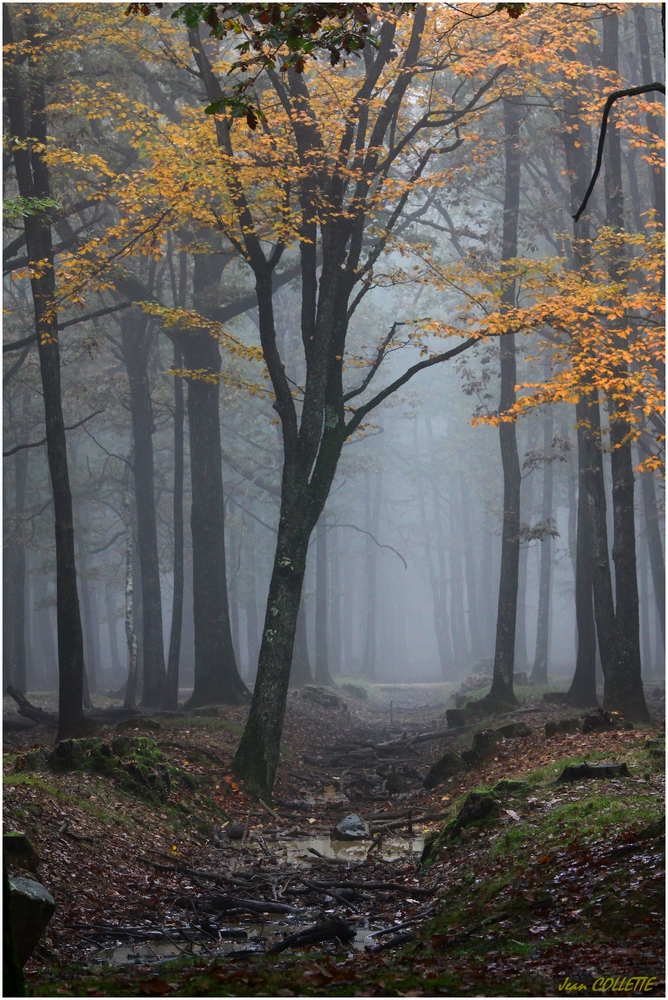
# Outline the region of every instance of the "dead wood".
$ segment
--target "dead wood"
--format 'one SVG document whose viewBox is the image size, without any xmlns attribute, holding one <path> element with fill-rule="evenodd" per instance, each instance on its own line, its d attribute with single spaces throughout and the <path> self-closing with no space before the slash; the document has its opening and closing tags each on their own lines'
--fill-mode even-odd
<svg viewBox="0 0 668 1000">
<path fill-rule="evenodd" d="M 19 714 L 40 723 L 58 728 L 58 718 L 31 704 L 22 692 L 11 685 L 8 685 L 6 691 L 17 702 Z"/>
<path fill-rule="evenodd" d="M 290 935 L 267 950 L 269 954 L 277 954 L 288 948 L 304 946 L 337 939 L 345 943 L 352 941 L 356 935 L 355 929 L 340 919 L 333 918 Z"/>
</svg>

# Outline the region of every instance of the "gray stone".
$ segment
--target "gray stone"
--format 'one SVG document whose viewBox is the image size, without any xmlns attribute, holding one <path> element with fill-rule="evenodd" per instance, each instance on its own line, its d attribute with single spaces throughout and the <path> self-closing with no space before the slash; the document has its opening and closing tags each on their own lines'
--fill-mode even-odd
<svg viewBox="0 0 668 1000">
<path fill-rule="evenodd" d="M 513 722 L 505 725 L 496 730 L 497 733 L 504 738 L 523 738 L 532 734 L 532 729 L 525 722 L 519 721 L 521 722 Z"/>
<path fill-rule="evenodd" d="M 332 840 L 348 841 L 352 841 L 364 839 L 370 837 L 370 832 L 368 824 L 357 814 L 349 814 L 337 824 L 332 830 L 330 835 Z"/>
<path fill-rule="evenodd" d="M 334 710 L 347 711 L 347 705 L 338 695 L 331 691 L 324 688 L 310 685 L 305 685 L 299 692 L 299 697 L 327 709 Z"/>
<path fill-rule="evenodd" d="M 55 903 L 52 896 L 41 883 L 25 878 L 10 878 L 9 882 L 14 934 L 18 958 L 21 965 L 25 964 L 37 945 L 55 910 Z"/>
</svg>

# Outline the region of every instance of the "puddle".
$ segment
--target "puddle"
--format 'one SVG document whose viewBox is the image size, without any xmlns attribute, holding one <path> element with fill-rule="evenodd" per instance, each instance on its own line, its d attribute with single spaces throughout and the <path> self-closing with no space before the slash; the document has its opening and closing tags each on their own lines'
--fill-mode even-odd
<svg viewBox="0 0 668 1000">
<path fill-rule="evenodd" d="M 204 953 L 205 949 L 199 945 L 179 940 L 178 945 L 169 941 L 154 941 L 123 945 L 99 950 L 92 958 L 93 962 L 117 965 L 154 964 L 187 955 Z M 223 940 L 216 942 L 212 940 L 207 953 L 218 956 L 238 952 L 256 951 L 261 954 L 269 947 L 288 935 L 310 926 L 315 922 L 315 918 L 309 921 L 276 921 L 240 925 L 234 930 L 244 930 L 247 934 L 247 939 Z M 351 944 L 355 950 L 362 951 L 368 937 L 373 931 L 372 927 L 359 928 Z"/>
<path fill-rule="evenodd" d="M 352 862 L 365 860 L 371 844 L 371 840 L 351 841 L 332 841 L 327 837 L 310 837 L 300 839 L 272 842 L 269 846 L 274 853 L 285 853 L 289 862 L 293 864 L 300 864 L 319 861 L 318 855 L 314 851 L 325 858 Z M 409 839 L 396 838 L 384 840 L 380 851 L 374 851 L 374 856 L 381 857 L 387 861 L 391 861 L 408 858 L 412 855 L 421 853 L 424 846 L 424 838 L 420 836 Z"/>
</svg>

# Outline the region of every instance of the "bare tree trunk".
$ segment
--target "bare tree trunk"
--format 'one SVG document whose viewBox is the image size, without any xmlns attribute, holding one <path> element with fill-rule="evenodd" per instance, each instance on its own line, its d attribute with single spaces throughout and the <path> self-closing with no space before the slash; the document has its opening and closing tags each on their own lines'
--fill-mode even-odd
<svg viewBox="0 0 668 1000">
<path fill-rule="evenodd" d="M 3 665 L 4 687 L 10 684 L 25 693 L 27 689 L 26 644 L 26 562 L 23 523 L 28 460 L 28 451 L 18 451 L 14 457 L 14 513 L 11 534 L 5 545 L 3 564 Z"/>
<path fill-rule="evenodd" d="M 531 678 L 534 683 L 547 684 L 548 677 L 549 612 L 550 604 L 552 547 L 552 536 L 550 530 L 550 520 L 552 516 L 554 469 L 551 455 L 553 436 L 553 408 L 548 404 L 543 420 L 543 497 L 541 518 L 543 526 L 543 534 L 541 538 L 539 596 L 536 645 L 534 664 Z"/>
<path fill-rule="evenodd" d="M 329 617 L 330 623 L 328 653 L 328 663 L 331 675 L 341 674 L 341 599 L 340 576 L 340 540 L 338 531 L 330 531 L 328 547 L 330 555 L 329 561 L 330 569 L 330 594 L 329 605 L 330 613 Z"/>
<path fill-rule="evenodd" d="M 253 683 L 257 672 L 259 649 L 259 626 L 258 607 L 256 587 L 256 568 L 257 554 L 255 542 L 255 522 L 250 516 L 247 520 L 246 535 L 247 547 L 251 561 L 251 569 L 246 575 L 246 587 L 245 600 L 247 635 L 247 644 L 249 661 L 248 665 L 249 679 Z M 308 680 L 302 683 L 311 683 L 312 679 L 310 666 L 308 660 L 308 651 L 304 645 L 308 675 Z M 302 624 L 304 631 L 304 644 L 306 644 L 306 625 L 304 617 Z"/>
<path fill-rule="evenodd" d="M 665 572 L 664 555 L 661 537 L 659 517 L 656 495 L 654 472 L 647 471 L 641 474 L 641 487 L 649 556 L 656 607 L 663 642 L 665 642 Z"/>
<path fill-rule="evenodd" d="M 28 255 L 33 267 L 31 281 L 45 415 L 48 460 L 54 503 L 56 559 L 59 682 L 59 739 L 79 737 L 90 731 L 83 714 L 83 643 L 75 565 L 73 515 L 62 404 L 55 279 L 50 221 L 42 213 L 25 216 L 24 223 Z M 48 147 L 44 82 L 39 79 L 31 80 L 30 105 L 22 90 L 18 69 L 10 59 L 5 67 L 5 90 L 11 133 L 18 140 L 12 144 L 15 169 L 20 195 L 24 199 L 51 198 L 50 177 L 44 153 Z M 11 44 L 15 41 L 10 6 L 3 7 L 4 44 Z M 34 45 L 40 29 L 32 10 L 26 20 L 30 43 Z M 33 146 L 27 141 L 28 136 L 38 140 Z"/>
<path fill-rule="evenodd" d="M 123 357 L 127 370 L 130 395 L 133 447 L 133 469 L 137 520 L 137 539 L 141 570 L 142 610 L 142 652 L 143 672 L 142 705 L 149 707 L 164 707 L 166 686 L 160 571 L 154 485 L 154 462 L 152 436 L 155 430 L 148 372 L 148 361 L 153 339 L 152 320 L 133 309 L 121 315 L 121 326 Z"/>
<path fill-rule="evenodd" d="M 634 11 L 642 69 L 642 83 L 648 84 L 654 82 L 652 71 L 651 59 L 645 9 L 642 4 L 634 4 Z M 654 205 L 659 223 L 665 229 L 665 169 L 661 167 L 653 167 L 650 163 L 649 168 L 654 197 Z M 658 142 L 662 141 L 662 119 L 660 115 L 647 114 L 646 121 L 648 131 L 655 137 Z M 644 96 L 650 102 L 656 102 L 659 96 L 654 93 L 649 93 Z"/>
<path fill-rule="evenodd" d="M 321 686 L 335 687 L 334 682 L 331 677 L 327 656 L 329 645 L 329 617 L 328 610 L 329 598 L 328 589 L 327 526 L 326 517 L 323 511 L 316 527 L 316 650 L 315 683 Z"/>
<path fill-rule="evenodd" d="M 124 510 L 126 537 L 125 609 L 125 630 L 128 649 L 128 673 L 124 703 L 125 708 L 134 708 L 136 703 L 136 696 L 138 681 L 138 652 L 137 641 L 134 629 L 134 588 L 133 565 L 134 542 L 129 491 L 127 482 L 124 491 Z"/>
<path fill-rule="evenodd" d="M 122 670 L 120 655 L 118 647 L 118 635 L 117 630 L 118 612 L 116 603 L 117 599 L 117 591 L 111 583 L 107 583 L 105 590 L 107 623 L 108 629 L 110 655 L 113 680 L 111 685 L 115 687 L 117 683 L 119 683 Z"/>
<path fill-rule="evenodd" d="M 303 594 L 297 619 L 290 680 L 290 686 L 297 688 L 312 684 L 313 680 L 308 651 L 305 599 Z"/>
<path fill-rule="evenodd" d="M 165 706 L 169 711 L 178 709 L 179 673 L 183 619 L 184 579 L 184 524 L 183 501 L 184 469 L 184 399 L 182 378 L 176 376 L 174 380 L 174 473 L 173 496 L 173 589 L 172 614 L 167 672 Z M 179 346 L 174 344 L 174 368 L 182 368 L 182 354 Z"/>
<path fill-rule="evenodd" d="M 520 507 L 521 473 L 518 453 L 515 421 L 501 423 L 499 429 L 504 481 L 504 500 L 501 566 L 493 679 L 489 699 L 504 704 L 516 705 L 513 684 L 520 541 Z M 519 137 L 520 109 L 504 99 L 504 124 L 506 141 L 505 166 L 505 183 L 502 260 L 509 260 L 516 257 L 520 192 L 520 152 Z M 515 402 L 516 369 L 515 336 L 503 336 L 500 345 L 501 383 L 499 414 L 506 412 Z M 503 291 L 502 301 L 511 307 L 515 302 L 515 283 L 512 279 Z"/>
<path fill-rule="evenodd" d="M 464 569 L 466 580 L 466 587 L 470 642 L 470 657 L 474 662 L 480 659 L 482 655 L 480 612 L 478 594 L 479 585 L 476 561 L 476 547 L 473 542 L 474 536 L 471 526 L 470 508 L 471 504 L 471 493 L 465 470 L 463 458 L 459 454 L 459 477 L 460 483 L 459 506 L 464 544 Z"/>
</svg>

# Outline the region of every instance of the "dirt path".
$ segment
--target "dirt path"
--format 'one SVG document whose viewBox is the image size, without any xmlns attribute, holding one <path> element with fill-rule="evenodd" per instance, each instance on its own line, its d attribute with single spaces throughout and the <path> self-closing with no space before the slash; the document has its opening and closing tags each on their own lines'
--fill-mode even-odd
<svg viewBox="0 0 668 1000">
<path fill-rule="evenodd" d="M 557 995 L 564 976 L 591 988 L 596 976 L 653 975 L 649 995 L 661 992 L 661 843 L 656 820 L 663 807 L 663 778 L 654 729 L 559 733 L 546 739 L 544 723 L 574 714 L 546 705 L 519 717 L 530 730 L 523 736 L 499 737 L 487 755 L 428 792 L 422 785 L 429 768 L 445 750 L 470 751 L 474 733 L 413 743 L 415 735 L 444 728 L 444 708 L 420 706 L 421 691 L 401 690 L 390 719 L 387 702 L 363 702 L 341 691 L 348 710 L 300 697 L 290 698 L 274 803 L 254 803 L 235 783 L 228 768 L 245 719 L 243 710 L 215 708 L 192 716 L 157 717 L 142 728 L 101 729 L 99 739 L 117 750 L 142 741 L 157 775 L 170 774 L 169 786 L 129 787 L 127 770 L 101 775 L 89 767 L 55 772 L 34 751 L 49 752 L 53 734 L 44 728 L 5 735 L 5 829 L 26 831 L 41 858 L 36 875 L 53 893 L 58 908 L 42 943 L 26 968 L 30 991 L 42 995 L 273 995 Z M 459 813 L 471 789 L 495 789 L 493 811 L 444 839 L 429 869 L 419 864 L 423 843 Z M 553 783 L 564 762 L 603 759 L 627 762 L 631 777 L 558 786 Z M 331 939 L 266 955 L 284 936 L 341 920 L 349 933 L 331 924 Z M 330 843 L 332 827 L 352 812 L 368 824 L 371 837 L 350 846 Z M 506 779 L 528 780 L 527 786 L 504 791 Z M 101 963 L 112 956 L 125 962 L 114 970 Z M 181 956 L 176 966 L 160 964 L 169 955 Z M 476 727 L 499 729 L 502 721 Z"/>
</svg>

